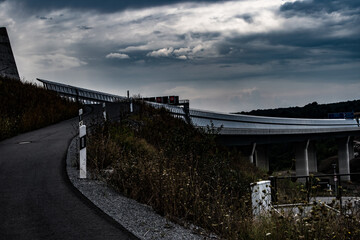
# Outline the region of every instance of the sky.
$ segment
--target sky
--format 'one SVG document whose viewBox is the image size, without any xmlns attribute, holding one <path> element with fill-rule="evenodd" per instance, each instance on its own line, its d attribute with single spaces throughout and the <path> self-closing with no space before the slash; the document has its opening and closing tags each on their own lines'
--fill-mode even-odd
<svg viewBox="0 0 360 240">
<path fill-rule="evenodd" d="M 189 99 L 192 108 L 223 112 L 234 112 L 293 106 L 303 106 L 310 102 L 327 103 L 360 99 L 360 0 L 240 0 L 236 1 L 216 0 L 193 1 L 175 0 L 160 1 L 112 0 L 97 1 L 93 0 L 0 0 L 0 25 L 7 28 L 20 75 L 23 80 L 34 82 L 40 78 L 124 96 L 128 89 L 133 95 L 151 96 L 179 95 L 181 99 Z"/>
</svg>

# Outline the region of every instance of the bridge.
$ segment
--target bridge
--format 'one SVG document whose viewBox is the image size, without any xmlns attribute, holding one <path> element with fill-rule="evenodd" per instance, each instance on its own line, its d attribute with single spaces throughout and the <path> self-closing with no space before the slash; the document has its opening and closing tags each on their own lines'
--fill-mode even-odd
<svg viewBox="0 0 360 240">
<path fill-rule="evenodd" d="M 254 163 L 258 167 L 269 171 L 269 159 L 267 146 L 270 144 L 286 142 L 295 143 L 296 173 L 297 176 L 308 176 L 310 172 L 317 172 L 317 167 L 316 150 L 314 146 L 314 141 L 323 139 L 336 138 L 338 144 L 339 174 L 346 174 L 350 173 L 350 161 L 354 156 L 354 145 L 353 138 L 360 135 L 360 130 L 359 123 L 354 119 L 305 119 L 264 117 L 236 114 L 228 114 L 191 109 L 184 106 L 176 106 L 172 105 L 149 102 L 148 103 L 157 108 L 166 108 L 172 115 L 192 123 L 195 127 L 202 128 L 213 127 L 219 130 L 219 141 L 223 144 L 229 146 L 244 146 L 245 153 L 248 157 L 250 162 Z M 42 79 L 37 79 L 43 83 L 45 88 L 58 92 L 61 96 L 86 103 L 114 102 L 127 99 L 128 98 L 62 84 Z M 350 176 L 343 176 L 341 180 L 350 180 Z"/>
<path fill-rule="evenodd" d="M 98 104 L 104 102 L 113 102 L 122 101 L 128 98 L 111 94 L 110 94 L 92 90 L 76 87 L 69 85 L 54 82 L 42 79 L 37 78 L 43 85 L 45 89 L 54 91 L 58 93 L 62 97 L 69 99 L 69 100 L 81 102 L 85 104 Z"/>
</svg>

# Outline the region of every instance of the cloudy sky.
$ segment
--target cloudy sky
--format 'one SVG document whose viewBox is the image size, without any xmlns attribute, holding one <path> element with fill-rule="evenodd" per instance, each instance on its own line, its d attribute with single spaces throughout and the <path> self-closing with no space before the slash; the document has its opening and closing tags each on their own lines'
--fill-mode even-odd
<svg viewBox="0 0 360 240">
<path fill-rule="evenodd" d="M 97 1 L 93 0 L 0 0 L 0 25 L 7 27 L 21 77 L 29 81 L 40 78 L 125 96 L 127 89 L 133 94 L 145 96 L 168 95 L 179 95 L 183 99 L 190 99 L 191 107 L 224 112 L 245 111 L 254 109 L 293 106 L 301 106 L 314 101 L 324 103 L 360 99 L 360 0 L 354 0 L 240 0 L 236 1 L 216 0 L 193 1 L 169 0 L 164 1 L 108 0 Z"/>
</svg>

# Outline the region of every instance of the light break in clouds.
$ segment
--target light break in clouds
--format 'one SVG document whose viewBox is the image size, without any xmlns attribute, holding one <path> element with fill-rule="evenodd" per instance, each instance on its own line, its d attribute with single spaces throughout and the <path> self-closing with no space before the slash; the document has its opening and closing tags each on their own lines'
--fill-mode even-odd
<svg viewBox="0 0 360 240">
<path fill-rule="evenodd" d="M 358 99 L 360 90 L 360 17 L 360 4 L 359 0 L 337 1 L 308 0 L 300 1 L 291 0 L 187 1 L 176 0 L 168 1 L 86 1 L 0 0 L 0 22 L 8 29 L 20 74 L 25 79 L 32 81 L 37 77 L 125 96 L 126 90 L 144 96 L 151 96 L 175 94 L 190 100 L 191 107 L 226 112 L 244 111 L 261 108 L 272 108 L 303 105 L 315 101 L 323 103 Z"/>
</svg>

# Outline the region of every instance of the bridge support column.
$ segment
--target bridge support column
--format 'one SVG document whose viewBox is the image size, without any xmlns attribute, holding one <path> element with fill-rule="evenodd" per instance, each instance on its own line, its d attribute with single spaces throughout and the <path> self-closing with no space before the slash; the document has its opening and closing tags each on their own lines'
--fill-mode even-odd
<svg viewBox="0 0 360 240">
<path fill-rule="evenodd" d="M 309 174 L 309 169 L 308 154 L 309 140 L 302 142 L 296 143 L 295 149 L 296 148 L 295 154 L 296 160 L 296 176 L 308 176 Z M 305 181 L 305 179 L 301 179 L 298 181 Z"/>
<path fill-rule="evenodd" d="M 256 166 L 261 169 L 268 171 L 269 171 L 269 161 L 268 150 L 268 146 L 266 145 L 261 145 L 257 147 L 255 152 L 256 158 Z"/>
<path fill-rule="evenodd" d="M 249 157 L 249 161 L 252 163 L 255 163 L 254 160 L 256 145 L 256 143 L 253 143 L 251 146 Z"/>
<path fill-rule="evenodd" d="M 350 172 L 350 160 L 349 147 L 349 143 L 350 137 L 349 136 L 344 138 L 338 139 L 338 155 L 339 173 L 342 174 L 349 174 Z M 350 181 L 350 176 L 343 176 L 342 175 L 341 180 L 346 181 Z"/>
<path fill-rule="evenodd" d="M 309 172 L 317 172 L 317 163 L 316 150 L 314 142 L 310 142 L 308 148 L 308 162 Z"/>
<path fill-rule="evenodd" d="M 248 145 L 241 148 L 242 150 L 243 156 L 247 159 L 248 159 L 249 162 L 254 164 L 256 163 L 255 159 L 256 161 L 256 156 L 255 152 L 256 148 L 256 143 L 252 143 L 251 145 Z"/>
<path fill-rule="evenodd" d="M 351 161 L 354 157 L 354 137 L 350 137 L 348 145 L 349 149 L 349 160 Z"/>
</svg>

